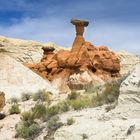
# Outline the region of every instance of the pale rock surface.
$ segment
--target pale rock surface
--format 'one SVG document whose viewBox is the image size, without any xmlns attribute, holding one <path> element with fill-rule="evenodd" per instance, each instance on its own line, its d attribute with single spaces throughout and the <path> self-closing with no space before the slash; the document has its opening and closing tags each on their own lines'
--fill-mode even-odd
<svg viewBox="0 0 140 140">
<path fill-rule="evenodd" d="M 2 120 L 0 122 L 0 139 L 3 140 L 24 140 L 22 139 L 18 138 L 20 139 L 15 138 L 15 134 L 16 134 L 15 130 L 15 126 L 19 121 L 20 123 L 20 116 L 17 114 L 13 114 L 15 115 L 10 115 L 6 117 Z"/>
<path fill-rule="evenodd" d="M 136 64 L 137 65 L 139 62 L 140 64 L 140 58 L 133 54 L 125 51 L 123 50 L 120 51 L 116 53 L 120 61 L 121 65 L 121 69 L 120 73 L 123 74 L 124 74 L 132 70 Z"/>
<path fill-rule="evenodd" d="M 136 65 L 134 69 L 130 74 L 122 83 L 120 89 L 121 93 L 122 101 L 120 97 L 120 102 L 124 102 L 125 100 L 125 103 L 128 99 L 129 103 L 131 100 L 131 102 L 135 102 L 138 101 L 136 102 L 140 103 L 140 64 Z"/>
<path fill-rule="evenodd" d="M 85 86 L 86 84 L 91 83 L 94 85 L 98 86 L 99 85 L 103 85 L 105 83 L 102 79 L 102 78 L 99 77 L 101 76 L 98 76 L 88 71 L 84 71 L 86 72 L 76 74 L 76 73 L 70 76 L 68 80 L 68 84 L 70 87 L 71 89 L 73 87 L 75 90 L 77 86 L 77 89 L 79 85 L 80 86 L 79 89 Z"/>
<path fill-rule="evenodd" d="M 57 49 L 56 50 L 56 51 L 59 50 L 59 47 L 62 48 L 64 47 L 59 46 L 54 43 L 42 43 L 30 40 L 26 40 L 10 38 L 4 36 L 0 36 L 0 52 L 2 52 L 7 54 L 15 59 L 20 62 L 25 63 L 35 63 L 39 62 L 42 57 L 43 53 L 42 47 L 47 46 L 52 46 Z"/>
<path fill-rule="evenodd" d="M 15 59 L 20 62 L 26 62 L 31 63 L 38 62 L 41 58 L 43 54 L 43 52 L 41 48 L 45 45 L 43 44 L 38 42 L 27 40 L 15 39 L 2 36 L 0 36 L 0 51 L 4 52 L 9 55 Z"/>
<path fill-rule="evenodd" d="M 0 65 L 0 91 L 2 91 L 6 94 L 5 95 L 6 100 L 14 96 L 19 97 L 20 97 L 22 93 L 26 92 L 30 92 L 31 93 L 36 92 L 39 90 L 45 89 L 55 94 L 58 94 L 58 91 L 51 87 L 51 85 L 49 81 L 47 80 L 45 80 L 35 73 L 31 71 L 31 70 L 15 60 L 9 56 L 5 54 L 0 53 L 0 60 L 1 58 Z"/>
</svg>

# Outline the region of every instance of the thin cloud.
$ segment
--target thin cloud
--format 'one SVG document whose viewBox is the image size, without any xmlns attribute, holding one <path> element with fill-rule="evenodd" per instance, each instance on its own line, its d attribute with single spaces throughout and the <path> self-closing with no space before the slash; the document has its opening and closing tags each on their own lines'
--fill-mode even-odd
<svg viewBox="0 0 140 140">
<path fill-rule="evenodd" d="M 61 18 L 46 18 L 48 19 L 42 18 L 36 19 L 30 18 L 26 18 L 21 21 L 21 22 L 8 27 L 2 26 L 0 26 L 0 30 L 2 35 L 8 36 L 11 37 L 27 39 L 32 40 L 36 40 L 42 42 L 54 42 L 59 45 L 61 45 L 65 47 L 71 47 L 73 41 L 75 36 L 75 31 L 74 26 L 69 23 L 69 19 L 68 22 Z M 86 40 L 92 42 L 94 45 L 99 46 L 103 45 L 108 46 L 113 50 L 116 51 L 123 49 L 124 50 L 138 54 L 140 54 L 140 42 L 138 37 L 140 36 L 140 31 L 139 33 L 140 28 L 137 24 L 132 26 L 123 24 L 117 24 L 113 23 L 107 24 L 98 23 L 94 23 L 90 22 L 92 23 L 86 28 L 85 37 Z"/>
</svg>

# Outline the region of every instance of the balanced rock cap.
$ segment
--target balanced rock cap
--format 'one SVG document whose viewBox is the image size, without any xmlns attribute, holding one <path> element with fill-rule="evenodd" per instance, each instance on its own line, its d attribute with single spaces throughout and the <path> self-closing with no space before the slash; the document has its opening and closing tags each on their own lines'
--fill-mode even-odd
<svg viewBox="0 0 140 140">
<path fill-rule="evenodd" d="M 76 19 L 71 19 L 71 23 L 74 25 L 79 26 L 86 26 L 84 27 L 88 26 L 89 22 L 89 21 L 82 20 Z"/>
<path fill-rule="evenodd" d="M 50 46 L 45 46 L 41 48 L 46 52 L 52 52 L 56 49 L 54 47 Z"/>
</svg>

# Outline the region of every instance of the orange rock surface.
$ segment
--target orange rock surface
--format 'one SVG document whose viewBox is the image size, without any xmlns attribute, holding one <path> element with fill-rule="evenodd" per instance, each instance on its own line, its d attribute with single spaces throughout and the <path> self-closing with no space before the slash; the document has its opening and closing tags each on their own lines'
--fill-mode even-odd
<svg viewBox="0 0 140 140">
<path fill-rule="evenodd" d="M 84 36 L 83 38 L 84 28 L 86 26 L 88 26 L 88 21 L 84 21 L 72 19 L 71 23 L 75 25 L 76 29 L 76 37 L 72 46 L 72 48 L 69 52 L 69 50 L 61 50 L 57 52 L 54 52 L 55 49 L 53 47 L 43 48 L 44 52 L 43 58 L 41 59 L 40 63 L 34 64 L 27 64 L 28 67 L 41 76 L 50 80 L 51 81 L 59 77 L 67 79 L 69 78 L 69 76 L 75 73 L 81 73 L 86 71 L 90 71 L 96 75 L 101 75 L 102 77 L 106 77 L 106 75 L 110 77 L 118 77 L 119 75 L 120 68 L 120 64 L 119 60 L 115 54 L 115 53 L 109 50 L 108 47 L 104 46 L 97 47 L 92 44 L 89 42 L 85 41 Z"/>
</svg>

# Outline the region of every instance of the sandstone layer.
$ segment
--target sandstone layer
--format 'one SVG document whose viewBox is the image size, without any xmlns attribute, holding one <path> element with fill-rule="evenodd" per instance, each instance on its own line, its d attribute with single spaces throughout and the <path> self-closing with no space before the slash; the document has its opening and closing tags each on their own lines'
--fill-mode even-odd
<svg viewBox="0 0 140 140">
<path fill-rule="evenodd" d="M 40 75 L 44 78 L 49 80 L 52 81 L 57 78 L 67 79 L 65 81 L 69 83 L 67 84 L 72 84 L 70 78 L 71 75 L 76 74 L 80 74 L 80 75 L 85 72 L 87 72 L 90 77 L 98 76 L 101 80 L 106 81 L 112 78 L 113 77 L 117 77 L 121 74 L 119 74 L 120 68 L 120 62 L 118 58 L 115 53 L 109 50 L 108 47 L 104 46 L 97 47 L 92 44 L 92 43 L 85 41 L 84 37 L 83 36 L 84 31 L 84 27 L 88 26 L 88 21 L 84 21 L 73 19 L 72 18 L 71 23 L 75 25 L 76 31 L 76 36 L 72 46 L 72 50 L 66 50 L 62 49 L 56 53 L 57 52 L 54 52 L 55 48 L 51 46 L 49 47 L 43 47 L 44 54 L 43 57 L 39 63 L 35 64 L 29 64 L 25 65 L 27 66 L 35 72 Z"/>
<path fill-rule="evenodd" d="M 121 68 L 120 72 L 121 74 L 125 74 L 133 70 L 134 67 L 138 64 L 140 64 L 140 58 L 134 54 L 127 52 L 123 50 L 120 51 L 116 53 L 120 61 Z"/>
<path fill-rule="evenodd" d="M 5 37 L 4 36 L 0 36 L 0 52 L 4 53 L 12 57 L 16 60 L 22 63 L 35 63 L 39 62 L 43 54 L 43 50 L 41 48 L 45 46 L 45 47 L 50 46 L 50 45 L 54 47 L 56 51 L 60 49 L 58 48 L 64 48 L 59 46 L 54 43 L 42 43 L 34 41 L 28 40 L 17 39 Z"/>
</svg>

